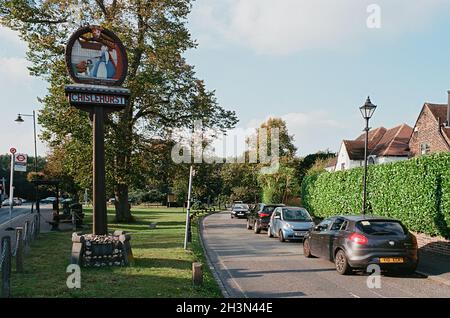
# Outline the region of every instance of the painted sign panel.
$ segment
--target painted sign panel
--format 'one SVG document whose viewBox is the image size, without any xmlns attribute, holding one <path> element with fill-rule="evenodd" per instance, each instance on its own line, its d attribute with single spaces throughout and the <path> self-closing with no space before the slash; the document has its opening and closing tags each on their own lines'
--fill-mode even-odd
<svg viewBox="0 0 450 318">
<path fill-rule="evenodd" d="M 69 102 L 72 104 L 100 105 L 125 107 L 127 103 L 127 99 L 123 96 L 111 95 L 100 94 L 94 93 L 69 93 Z"/>
<path fill-rule="evenodd" d="M 110 86 L 120 86 L 124 81 L 127 74 L 128 61 L 126 51 L 121 41 L 113 32 L 98 26 L 87 26 L 81 28 L 75 32 L 69 40 L 66 49 L 66 67 L 73 81 L 77 83 Z"/>
<path fill-rule="evenodd" d="M 22 172 L 26 172 L 27 170 L 27 156 L 26 154 L 16 153 L 14 155 L 14 171 Z"/>
</svg>

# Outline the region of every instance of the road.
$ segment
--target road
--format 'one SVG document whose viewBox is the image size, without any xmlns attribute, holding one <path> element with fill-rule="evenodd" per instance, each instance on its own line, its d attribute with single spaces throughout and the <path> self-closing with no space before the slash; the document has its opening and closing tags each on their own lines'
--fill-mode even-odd
<svg viewBox="0 0 450 318">
<path fill-rule="evenodd" d="M 336 273 L 333 263 L 320 259 L 308 259 L 304 257 L 301 243 L 282 243 L 275 239 L 268 238 L 265 232 L 257 235 L 245 228 L 245 220 L 230 219 L 229 211 L 208 216 L 203 222 L 203 240 L 211 261 L 217 272 L 229 296 L 233 298 L 242 297 L 248 298 L 271 297 L 303 297 L 340 298 L 429 297 L 450 297 L 450 287 L 431 280 L 417 274 L 413 276 L 403 277 L 381 276 L 381 289 L 369 289 L 366 284 L 370 274 L 357 273 L 351 276 L 342 276 Z"/>
<path fill-rule="evenodd" d="M 15 206 L 13 207 L 12 218 L 14 218 L 18 216 L 23 214 L 30 213 L 31 211 L 31 203 L 27 203 L 20 206 Z M 0 208 L 0 225 L 1 225 L 9 221 L 9 206 L 5 206 Z"/>
</svg>

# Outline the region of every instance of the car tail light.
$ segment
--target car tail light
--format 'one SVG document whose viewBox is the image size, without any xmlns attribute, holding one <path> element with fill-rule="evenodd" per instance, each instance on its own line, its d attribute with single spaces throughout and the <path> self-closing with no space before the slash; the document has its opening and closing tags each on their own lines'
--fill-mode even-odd
<svg viewBox="0 0 450 318">
<path fill-rule="evenodd" d="M 258 215 L 262 218 L 265 217 L 269 217 L 270 215 L 266 213 L 261 213 Z"/>
<path fill-rule="evenodd" d="M 366 245 L 368 242 L 368 238 L 363 235 L 357 233 L 353 233 L 349 238 L 351 241 L 359 245 Z"/>
</svg>

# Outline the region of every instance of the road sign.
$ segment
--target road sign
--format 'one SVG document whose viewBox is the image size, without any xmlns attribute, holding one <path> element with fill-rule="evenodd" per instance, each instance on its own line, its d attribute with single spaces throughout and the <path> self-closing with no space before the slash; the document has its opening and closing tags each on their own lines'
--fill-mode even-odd
<svg viewBox="0 0 450 318">
<path fill-rule="evenodd" d="M 10 148 L 10 153 L 15 154 L 17 152 L 16 148 Z"/>
<path fill-rule="evenodd" d="M 22 172 L 26 172 L 27 170 L 27 155 L 25 154 L 15 153 L 14 156 L 14 171 Z"/>
</svg>

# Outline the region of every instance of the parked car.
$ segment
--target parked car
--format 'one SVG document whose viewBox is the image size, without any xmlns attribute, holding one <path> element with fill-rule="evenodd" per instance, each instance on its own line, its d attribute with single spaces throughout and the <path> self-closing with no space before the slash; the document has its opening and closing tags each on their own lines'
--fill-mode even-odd
<svg viewBox="0 0 450 318">
<path fill-rule="evenodd" d="M 305 257 L 321 257 L 333 261 L 339 274 L 349 274 L 355 269 L 365 270 L 369 264 L 378 264 L 382 270 L 394 270 L 406 273 L 414 273 L 418 264 L 418 253 L 417 240 L 400 221 L 383 217 L 363 216 L 336 216 L 325 220 L 311 230 L 306 237 L 303 246 Z"/>
<path fill-rule="evenodd" d="M 247 218 L 247 229 L 249 230 L 253 229 L 256 234 L 258 234 L 263 230 L 267 230 L 269 225 L 270 219 L 274 210 L 278 207 L 283 207 L 283 204 L 263 204 L 261 203 L 257 205 L 256 204 L 255 208 L 250 211 Z"/>
<path fill-rule="evenodd" d="M 57 198 L 55 197 L 48 197 L 44 199 L 39 200 L 41 201 L 39 202 L 46 204 L 50 204 L 54 202 L 56 202 Z"/>
<path fill-rule="evenodd" d="M 277 237 L 281 242 L 285 242 L 287 240 L 303 240 L 310 229 L 314 227 L 314 223 L 309 213 L 306 209 L 298 207 L 277 207 L 274 211 L 270 220 L 268 231 L 268 237 Z"/>
<path fill-rule="evenodd" d="M 22 205 L 22 201 L 18 198 L 13 198 L 13 206 L 18 206 Z M 10 206 L 10 202 L 9 199 L 5 199 L 2 203 L 2 206 Z"/>
<path fill-rule="evenodd" d="M 238 218 L 246 218 L 248 213 L 249 213 L 249 208 L 247 204 L 243 204 L 239 203 L 240 204 L 233 204 L 231 212 L 231 218 L 237 217 Z"/>
<path fill-rule="evenodd" d="M 13 198 L 13 205 L 15 206 L 19 206 L 23 204 L 21 203 L 23 203 L 21 199 L 17 197 Z"/>
</svg>

